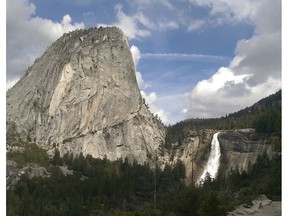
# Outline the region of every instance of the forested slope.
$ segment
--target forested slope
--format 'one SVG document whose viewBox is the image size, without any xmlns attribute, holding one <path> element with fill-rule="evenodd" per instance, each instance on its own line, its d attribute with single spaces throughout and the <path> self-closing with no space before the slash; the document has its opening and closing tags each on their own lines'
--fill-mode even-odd
<svg viewBox="0 0 288 216">
<path fill-rule="evenodd" d="M 281 104 L 282 92 L 281 90 L 259 101 L 251 106 L 234 113 L 218 118 L 211 118 L 205 119 L 203 118 L 189 119 L 179 122 L 174 125 L 168 127 L 168 131 L 166 137 L 166 143 L 174 143 L 179 141 L 181 142 L 185 137 L 185 133 L 190 130 L 212 129 L 219 130 L 239 129 L 248 128 L 255 128 L 257 133 L 277 133 L 280 137 L 281 131 Z"/>
</svg>

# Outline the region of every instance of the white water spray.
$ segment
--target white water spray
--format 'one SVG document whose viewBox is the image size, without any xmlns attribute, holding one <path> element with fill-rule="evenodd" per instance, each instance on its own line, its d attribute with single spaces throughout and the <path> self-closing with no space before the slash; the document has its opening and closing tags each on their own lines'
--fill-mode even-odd
<svg viewBox="0 0 288 216">
<path fill-rule="evenodd" d="M 211 150 L 210 155 L 208 160 L 207 165 L 203 172 L 202 176 L 200 178 L 198 183 L 199 183 L 204 180 L 207 172 L 209 173 L 211 178 L 214 179 L 216 176 L 220 162 L 221 151 L 220 150 L 220 145 L 217 137 L 218 137 L 219 132 L 213 135 L 213 138 L 211 144 Z"/>
</svg>

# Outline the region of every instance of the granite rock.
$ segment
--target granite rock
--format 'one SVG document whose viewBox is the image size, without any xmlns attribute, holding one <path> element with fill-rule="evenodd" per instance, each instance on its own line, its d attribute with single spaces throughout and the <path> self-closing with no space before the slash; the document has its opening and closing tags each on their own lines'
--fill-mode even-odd
<svg viewBox="0 0 288 216">
<path fill-rule="evenodd" d="M 136 81 L 135 68 L 129 46 L 123 33 L 119 28 L 113 27 L 104 28 L 100 27 L 86 30 L 78 30 L 65 34 L 50 46 L 40 58 L 35 60 L 34 64 L 26 71 L 26 75 L 14 86 L 8 90 L 6 104 L 7 134 L 11 130 L 19 135 L 21 139 L 33 142 L 45 149 L 52 155 L 57 147 L 62 155 L 69 151 L 75 154 L 93 155 L 93 157 L 102 158 L 106 157 L 111 160 L 115 160 L 119 158 L 126 158 L 137 161 L 142 164 L 146 162 L 152 163 L 152 159 L 147 156 L 154 154 L 156 149 L 164 142 L 166 130 L 162 123 L 156 118 L 151 113 L 142 98 Z"/>
</svg>

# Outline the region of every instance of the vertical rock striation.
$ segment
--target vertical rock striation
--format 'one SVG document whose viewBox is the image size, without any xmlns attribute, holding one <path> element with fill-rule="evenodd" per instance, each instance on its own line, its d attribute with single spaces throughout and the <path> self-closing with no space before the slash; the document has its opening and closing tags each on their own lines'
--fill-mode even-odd
<svg viewBox="0 0 288 216">
<path fill-rule="evenodd" d="M 205 169 L 209 164 L 209 157 L 211 150 L 211 143 L 213 139 L 213 134 L 219 132 L 217 137 L 220 145 L 220 150 L 221 156 L 217 154 L 218 159 L 216 164 L 218 168 L 216 173 L 214 172 L 208 171 L 212 178 L 216 178 L 219 176 L 224 177 L 233 169 L 237 169 L 241 172 L 249 170 L 249 166 L 253 165 L 256 161 L 258 156 L 266 152 L 270 158 L 276 153 L 273 150 L 273 143 L 276 138 L 271 135 L 267 136 L 264 134 L 257 134 L 254 129 L 249 128 L 247 129 L 221 130 L 219 131 L 206 129 L 197 131 L 195 130 L 187 130 L 181 145 L 178 143 L 173 144 L 174 148 L 170 155 L 173 155 L 173 164 L 179 160 L 183 162 L 186 168 L 186 183 L 189 184 L 193 181 L 195 183 L 199 183 L 202 175 L 206 173 Z M 169 162 L 169 159 L 165 160 Z"/>
<path fill-rule="evenodd" d="M 136 159 L 140 164 L 149 161 L 149 155 L 153 154 L 160 144 L 164 142 L 165 136 L 165 128 L 150 112 L 143 102 L 136 80 L 134 64 L 127 41 L 122 31 L 116 27 L 100 28 L 86 30 L 79 30 L 65 34 L 50 46 L 46 51 L 27 71 L 25 76 L 12 88 L 7 93 L 6 109 L 7 125 L 7 134 L 14 133 L 20 134 L 21 138 L 34 142 L 51 152 L 57 147 L 63 155 L 66 152 L 89 154 L 96 157 L 114 160 L 127 157 L 132 160 Z"/>
</svg>

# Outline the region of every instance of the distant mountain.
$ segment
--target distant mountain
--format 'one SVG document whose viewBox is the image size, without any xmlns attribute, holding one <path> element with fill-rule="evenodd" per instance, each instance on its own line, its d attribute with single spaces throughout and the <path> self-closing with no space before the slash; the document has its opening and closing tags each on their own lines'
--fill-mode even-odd
<svg viewBox="0 0 288 216">
<path fill-rule="evenodd" d="M 281 109 L 282 91 L 283 90 L 279 90 L 279 91 L 271 95 L 260 100 L 253 105 L 237 112 L 230 114 L 229 116 L 233 117 L 237 117 L 246 115 L 250 114 L 254 114 L 256 115 L 260 113 L 258 112 L 265 112 L 270 111 L 276 109 Z"/>
</svg>

